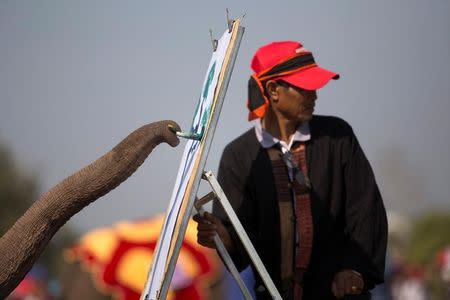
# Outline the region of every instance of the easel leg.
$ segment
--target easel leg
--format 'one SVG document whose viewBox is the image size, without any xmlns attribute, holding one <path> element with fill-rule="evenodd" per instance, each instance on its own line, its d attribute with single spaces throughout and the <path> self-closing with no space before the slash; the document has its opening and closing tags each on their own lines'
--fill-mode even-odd
<svg viewBox="0 0 450 300">
<path fill-rule="evenodd" d="M 222 189 L 220 185 L 211 171 L 206 171 L 208 172 L 204 172 L 203 177 L 208 181 L 221 204 L 229 219 L 236 231 L 242 243 L 265 285 L 271 295 L 273 299 L 282 299 L 282 298 L 267 271 L 255 249 L 248 236 L 227 198 Z"/>
<path fill-rule="evenodd" d="M 218 234 L 216 233 L 214 237 L 214 241 L 216 248 L 220 255 L 227 268 L 233 277 L 240 289 L 243 295 L 246 300 L 252 300 L 253 298 L 247 287 L 243 281 L 238 270 L 232 260 L 228 252 Z M 202 206 L 211 200 L 215 198 L 213 191 L 202 198 L 196 201 L 194 205 L 199 214 L 203 216 L 205 212 Z"/>
</svg>

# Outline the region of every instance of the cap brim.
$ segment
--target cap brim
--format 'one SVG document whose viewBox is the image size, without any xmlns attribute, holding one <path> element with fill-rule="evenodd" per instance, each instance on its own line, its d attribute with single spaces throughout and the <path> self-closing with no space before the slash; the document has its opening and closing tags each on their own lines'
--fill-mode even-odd
<svg viewBox="0 0 450 300">
<path fill-rule="evenodd" d="M 296 73 L 285 76 L 278 78 L 287 82 L 288 83 L 306 90 L 315 90 L 319 89 L 323 87 L 332 79 L 339 79 L 339 74 L 330 71 L 320 67 L 314 66 L 315 67 L 308 68 Z"/>
</svg>

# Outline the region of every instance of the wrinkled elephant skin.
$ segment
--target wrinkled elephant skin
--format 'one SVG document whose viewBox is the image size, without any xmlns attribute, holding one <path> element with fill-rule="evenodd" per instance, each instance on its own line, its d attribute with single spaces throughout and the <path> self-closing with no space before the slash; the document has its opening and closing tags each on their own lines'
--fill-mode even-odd
<svg viewBox="0 0 450 300">
<path fill-rule="evenodd" d="M 165 142 L 174 147 L 180 142 L 177 137 L 167 126 L 171 125 L 175 130 L 179 130 L 179 126 L 174 121 L 162 121 L 148 124 L 134 131 L 111 150 L 97 160 L 62 181 L 47 192 L 43 194 L 39 200 L 34 203 L 0 239 L 0 300 L 9 295 L 27 273 L 53 236 L 71 217 L 93 201 L 106 194 L 128 178 L 144 161 L 150 153 L 159 143 Z"/>
</svg>

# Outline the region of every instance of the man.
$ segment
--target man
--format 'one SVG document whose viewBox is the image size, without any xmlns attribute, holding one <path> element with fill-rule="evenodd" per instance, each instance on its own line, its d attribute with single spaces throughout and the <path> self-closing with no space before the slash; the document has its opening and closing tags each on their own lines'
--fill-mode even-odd
<svg viewBox="0 0 450 300">
<path fill-rule="evenodd" d="M 332 79 L 338 79 L 339 75 L 318 66 L 310 52 L 297 42 L 287 41 L 271 43 L 260 48 L 254 56 L 251 65 L 254 72 L 249 81 L 249 120 L 256 119 L 255 128 L 248 131 L 227 145 L 220 161 L 218 180 L 244 227 L 274 282 L 284 299 L 329 299 L 342 298 L 350 295 L 351 299 L 370 299 L 370 289 L 383 281 L 384 265 L 387 237 L 387 225 L 385 209 L 371 168 L 350 126 L 344 120 L 334 117 L 313 115 L 317 95 L 316 90 L 324 86 Z M 245 268 L 250 261 L 236 233 L 219 205 L 214 205 L 212 214 L 193 217 L 198 223 L 198 243 L 214 249 L 213 236 L 217 232 L 222 239 L 238 268 Z M 259 300 L 270 297 L 258 275 L 255 288 Z"/>
</svg>

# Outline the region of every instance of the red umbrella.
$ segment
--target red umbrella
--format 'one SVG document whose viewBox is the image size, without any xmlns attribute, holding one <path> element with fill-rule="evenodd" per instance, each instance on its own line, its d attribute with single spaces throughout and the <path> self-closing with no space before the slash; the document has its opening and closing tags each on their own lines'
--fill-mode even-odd
<svg viewBox="0 0 450 300">
<path fill-rule="evenodd" d="M 164 217 L 160 216 L 152 219 L 129 222 L 121 222 L 110 227 L 93 230 L 82 237 L 78 243 L 65 251 L 65 258 L 70 262 L 80 261 L 92 275 L 93 281 L 98 290 L 111 295 L 118 300 L 138 300 L 143 289 L 163 222 Z M 208 299 L 208 286 L 219 277 L 221 263 L 215 251 L 198 245 L 196 241 L 196 223 L 190 221 L 188 225 L 168 295 L 168 299 Z"/>
</svg>

